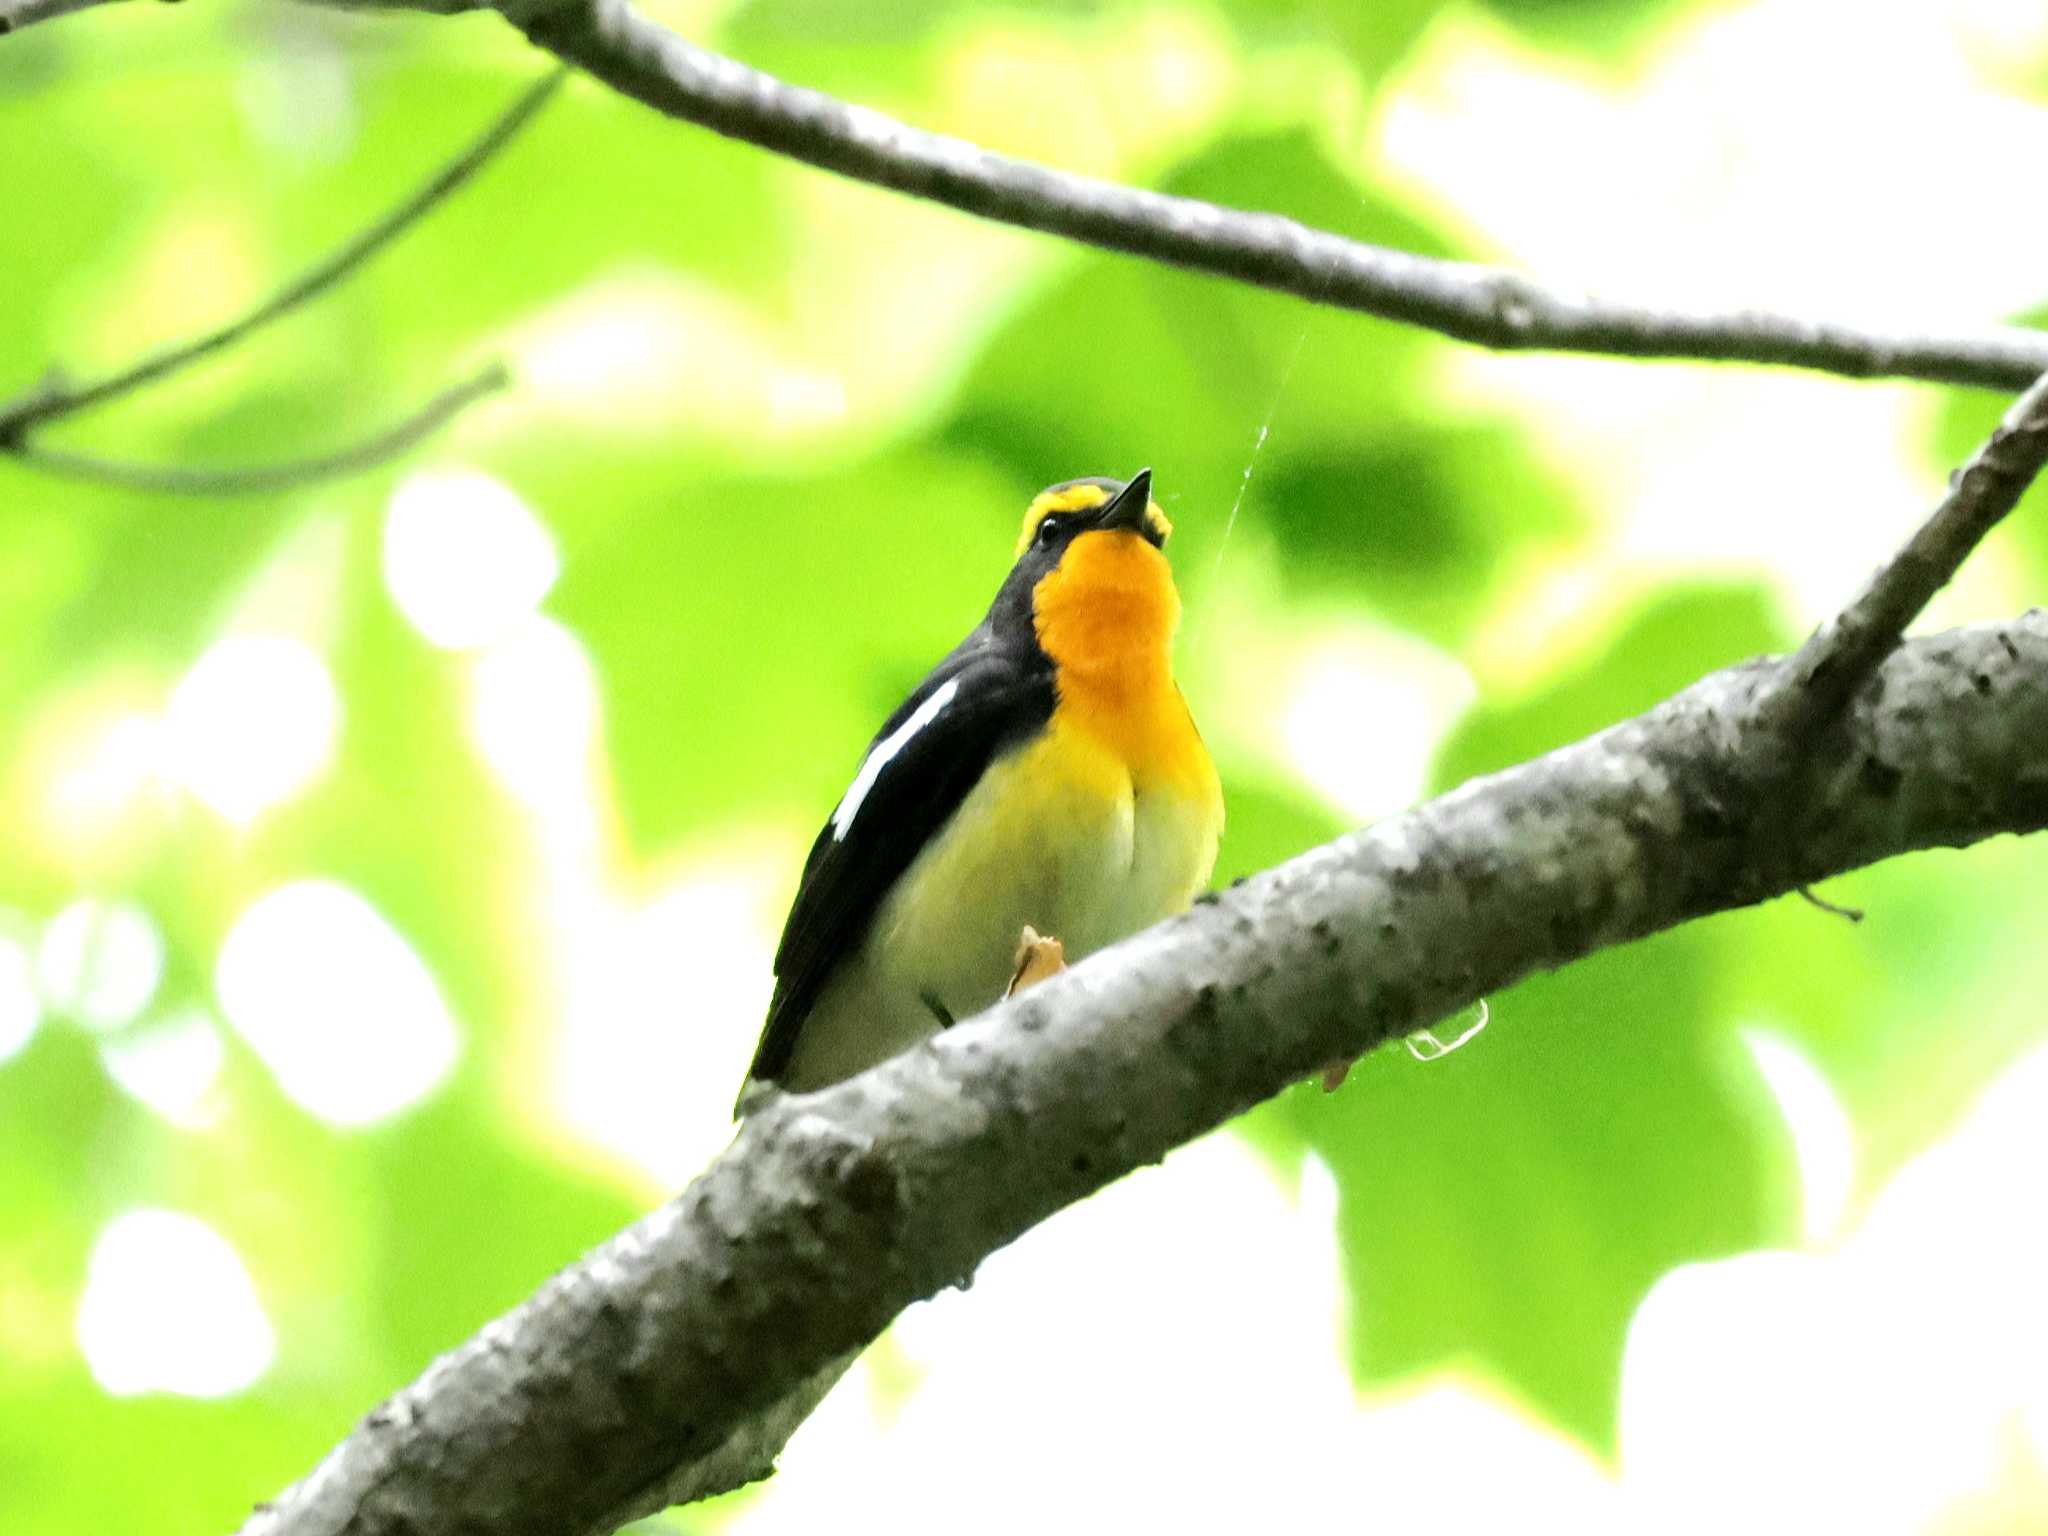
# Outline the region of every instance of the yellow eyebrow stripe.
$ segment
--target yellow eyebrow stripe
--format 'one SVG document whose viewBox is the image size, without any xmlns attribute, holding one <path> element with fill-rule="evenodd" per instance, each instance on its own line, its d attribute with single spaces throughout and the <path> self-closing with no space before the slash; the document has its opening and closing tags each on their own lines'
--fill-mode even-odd
<svg viewBox="0 0 2048 1536">
<path fill-rule="evenodd" d="M 1097 485 L 1083 484 L 1061 490 L 1042 492 L 1032 503 L 1033 510 L 1041 514 L 1048 512 L 1086 510 L 1101 506 L 1109 499 L 1107 492 Z"/>
<path fill-rule="evenodd" d="M 1083 484 L 1060 489 L 1042 492 L 1032 501 L 1027 509 L 1015 555 L 1020 556 L 1029 548 L 1043 518 L 1049 514 L 1090 510 L 1105 504 L 1109 494 L 1097 485 Z"/>
<path fill-rule="evenodd" d="M 1039 524 L 1047 515 L 1091 510 L 1101 506 L 1110 499 L 1109 494 L 1097 485 L 1082 484 L 1040 493 L 1027 508 L 1015 554 L 1020 558 L 1030 546 L 1037 532 Z M 1172 534 L 1173 526 L 1155 501 L 1148 505 L 1147 521 L 1162 542 Z"/>
</svg>

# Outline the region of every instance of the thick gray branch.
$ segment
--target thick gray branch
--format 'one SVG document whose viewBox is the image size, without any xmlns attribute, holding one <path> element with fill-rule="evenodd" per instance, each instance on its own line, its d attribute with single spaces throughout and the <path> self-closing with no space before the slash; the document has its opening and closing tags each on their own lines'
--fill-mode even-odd
<svg viewBox="0 0 2048 1536">
<path fill-rule="evenodd" d="M 948 1285 L 1038 1221 L 1317 1070 L 1455 1012 L 1535 971 L 1894 855 L 2048 826 L 2048 613 L 2021 618 L 1911 641 L 1896 650 L 1793 764 L 1767 709 L 1791 663 L 1761 660 L 1712 675 L 1650 713 L 1292 860 L 1096 957 L 865 1075 L 815 1095 L 779 1099 L 748 1119 L 729 1151 L 678 1197 L 560 1276 L 373 1413 L 312 1475 L 250 1521 L 246 1536 L 597 1532 L 659 1488 L 681 1498 L 762 1470 L 806 1397 L 907 1305 Z"/>
<path fill-rule="evenodd" d="M 1777 364 L 1857 377 L 1895 377 L 2018 389 L 2048 371 L 2048 335 L 2011 328 L 1952 334 L 1884 333 L 1763 311 L 1695 312 L 1605 301 L 1547 287 L 1515 273 L 1373 246 L 1285 218 L 1122 186 L 999 155 L 958 139 L 924 132 L 871 110 L 795 86 L 695 46 L 635 10 L 628 0 L 499 0 L 494 7 L 538 44 L 655 110 L 840 174 L 954 207 L 971 214 L 1294 294 L 1307 300 L 1423 327 L 1484 347 Z M 378 9 L 466 9 L 465 0 L 366 0 Z"/>
</svg>

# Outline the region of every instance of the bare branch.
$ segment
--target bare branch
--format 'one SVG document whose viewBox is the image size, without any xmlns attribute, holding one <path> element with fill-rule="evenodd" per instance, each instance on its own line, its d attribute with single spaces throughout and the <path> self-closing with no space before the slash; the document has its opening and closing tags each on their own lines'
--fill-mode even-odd
<svg viewBox="0 0 2048 1536">
<path fill-rule="evenodd" d="M 25 464 L 61 476 L 151 493 L 219 497 L 257 494 L 287 489 L 360 472 L 400 456 L 433 434 L 470 404 L 505 387 L 511 378 L 502 364 L 494 363 L 470 379 L 441 392 L 412 415 L 358 443 L 324 454 L 270 464 L 219 468 L 139 465 L 28 444 L 15 449 L 11 456 Z"/>
<path fill-rule="evenodd" d="M 1044 982 L 860 1077 L 814 1095 L 778 1097 L 747 1119 L 732 1147 L 679 1197 L 560 1275 L 370 1415 L 311 1476 L 252 1517 L 243 1536 L 373 1536 L 425 1530 L 595 1534 L 659 1490 L 712 1490 L 765 1466 L 798 1401 L 910 1303 L 949 1285 L 1038 1221 L 1311 1073 L 1456 1012 L 1541 969 L 1902 852 L 2048 827 L 2048 612 L 1910 642 L 1892 653 L 1841 718 L 1812 778 L 1787 795 L 1766 713 L 1790 663 L 1754 661 L 1709 677 L 1650 713 L 1299 857 Z"/>
<path fill-rule="evenodd" d="M 2048 336 L 2016 327 L 1952 334 L 1883 333 L 1763 311 L 1690 312 L 1581 297 L 1504 270 L 1371 246 L 1282 217 L 1126 187 L 995 154 L 963 140 L 923 132 L 876 112 L 788 83 L 697 47 L 637 12 L 627 0 L 498 0 L 496 9 L 540 46 L 662 113 L 843 175 L 941 203 L 974 215 L 1285 292 L 1308 300 L 1426 328 L 1485 347 L 1775 364 L 1863 378 L 1888 376 L 2019 390 L 2048 370 Z M 374 0 L 382 8 L 443 9 L 443 1 Z"/>
<path fill-rule="evenodd" d="M 1900 550 L 1835 618 L 1818 630 L 1797 653 L 1787 676 L 1786 710 L 1796 725 L 1826 717 L 1839 707 L 1901 639 L 1906 627 L 1953 577 L 1965 558 L 2016 505 L 2048 461 L 2048 373 L 2044 373 L 2012 406 L 1995 432 L 1952 478 L 1950 492 Z"/>
<path fill-rule="evenodd" d="M 528 124 L 563 82 L 567 70 L 557 67 L 526 90 L 473 142 L 388 213 L 257 306 L 213 331 L 166 349 L 103 379 L 79 386 L 51 380 L 0 407 L 0 450 L 18 450 L 33 427 L 107 402 L 180 371 L 232 345 L 326 292 L 360 269 L 369 260 L 469 181 Z M 72 455 L 38 454 L 46 466 L 58 458 L 84 463 Z"/>
</svg>

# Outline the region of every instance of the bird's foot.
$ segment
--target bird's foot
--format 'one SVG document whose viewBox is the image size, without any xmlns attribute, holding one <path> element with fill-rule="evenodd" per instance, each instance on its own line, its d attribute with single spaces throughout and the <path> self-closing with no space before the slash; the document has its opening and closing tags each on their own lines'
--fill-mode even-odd
<svg viewBox="0 0 2048 1536">
<path fill-rule="evenodd" d="M 1056 938 L 1042 936 L 1027 923 L 1022 931 L 1014 962 L 1014 973 L 1004 996 L 1008 997 L 1065 969 L 1063 943 Z"/>
</svg>

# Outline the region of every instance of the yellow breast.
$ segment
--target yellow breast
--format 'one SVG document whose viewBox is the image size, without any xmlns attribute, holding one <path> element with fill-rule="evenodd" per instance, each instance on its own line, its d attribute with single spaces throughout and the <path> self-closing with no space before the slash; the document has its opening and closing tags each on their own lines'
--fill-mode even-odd
<svg viewBox="0 0 2048 1536">
<path fill-rule="evenodd" d="M 1058 722 L 1101 743 L 1122 761 L 1140 791 L 1155 785 L 1213 805 L 1220 826 L 1221 799 L 1212 764 L 1170 670 L 1170 645 L 1180 617 L 1180 602 L 1164 554 L 1133 532 L 1089 532 L 1076 539 L 1056 568 L 1039 582 L 1034 599 L 1034 619 L 1040 647 L 1055 664 Z"/>
</svg>

